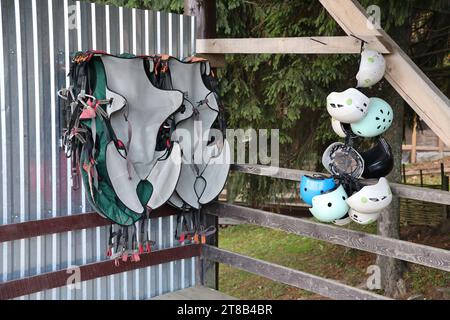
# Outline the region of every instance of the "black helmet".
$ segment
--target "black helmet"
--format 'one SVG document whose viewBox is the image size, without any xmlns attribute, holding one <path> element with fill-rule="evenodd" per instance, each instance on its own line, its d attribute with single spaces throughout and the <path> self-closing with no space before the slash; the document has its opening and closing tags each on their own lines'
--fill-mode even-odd
<svg viewBox="0 0 450 320">
<path fill-rule="evenodd" d="M 364 170 L 362 176 L 367 179 L 374 178 L 378 178 L 386 176 L 390 173 L 393 168 L 394 164 L 394 160 L 391 148 L 387 141 L 383 137 L 379 137 L 375 146 L 368 150 L 360 153 L 364 161 Z"/>
</svg>

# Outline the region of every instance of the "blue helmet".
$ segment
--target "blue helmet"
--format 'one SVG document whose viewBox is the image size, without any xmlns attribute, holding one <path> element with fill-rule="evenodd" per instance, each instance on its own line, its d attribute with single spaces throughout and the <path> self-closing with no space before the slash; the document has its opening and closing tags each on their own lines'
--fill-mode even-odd
<svg viewBox="0 0 450 320">
<path fill-rule="evenodd" d="M 325 193 L 330 190 L 334 189 L 336 186 L 333 178 L 331 177 L 329 178 L 325 176 L 319 175 L 309 176 L 304 174 L 301 179 L 300 186 L 300 196 L 306 204 L 312 205 L 312 197 Z"/>
</svg>

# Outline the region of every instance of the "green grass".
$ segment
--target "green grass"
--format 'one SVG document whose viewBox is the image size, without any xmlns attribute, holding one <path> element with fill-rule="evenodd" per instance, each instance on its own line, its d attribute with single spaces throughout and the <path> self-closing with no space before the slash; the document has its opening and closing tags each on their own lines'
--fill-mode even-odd
<svg viewBox="0 0 450 320">
<path fill-rule="evenodd" d="M 221 248 L 323 277 L 338 280 L 349 285 L 358 286 L 365 283 L 367 277 L 366 273 L 367 267 L 375 262 L 375 255 L 368 253 L 331 244 L 321 241 L 295 235 L 271 229 L 249 225 L 239 225 L 220 229 L 219 244 Z M 286 285 L 282 284 L 242 271 L 220 264 L 219 273 L 219 290 L 232 296 L 243 299 L 315 299 L 319 297 L 311 293 Z M 431 299 L 435 296 L 435 287 L 450 287 L 450 273 L 416 265 L 411 265 L 410 269 L 405 275 L 405 280 L 409 290 L 408 295 L 419 293 Z M 352 224 L 350 228 L 356 230 L 375 234 L 376 225 L 363 226 Z"/>
</svg>

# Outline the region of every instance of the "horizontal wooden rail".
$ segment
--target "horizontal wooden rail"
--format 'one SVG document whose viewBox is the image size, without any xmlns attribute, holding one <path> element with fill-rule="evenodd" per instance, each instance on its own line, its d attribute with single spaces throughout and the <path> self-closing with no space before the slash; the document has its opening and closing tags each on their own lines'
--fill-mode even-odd
<svg viewBox="0 0 450 320">
<path fill-rule="evenodd" d="M 112 223 L 94 212 L 82 214 L 77 214 L 46 219 L 13 224 L 0 225 L 0 243 L 10 241 L 52 234 L 98 227 L 109 225 Z M 177 210 L 169 206 L 164 206 L 150 213 L 151 218 L 157 218 L 166 216 L 177 215 Z"/>
<path fill-rule="evenodd" d="M 399 197 L 406 198 L 440 204 L 450 205 L 450 192 L 428 188 L 405 185 L 396 183 L 389 183 L 393 194 Z M 259 165 L 232 165 L 232 170 L 255 175 L 265 176 L 299 182 L 302 176 L 305 175 L 317 174 L 317 172 L 313 172 L 300 170 L 270 167 Z M 374 182 L 367 180 L 362 180 L 360 182 L 369 184 Z"/>
<path fill-rule="evenodd" d="M 414 263 L 446 271 L 450 271 L 450 251 L 405 241 L 380 236 L 352 230 L 327 224 L 319 223 L 306 219 L 302 219 L 244 207 L 216 202 L 205 207 L 204 212 L 209 214 L 216 215 L 222 218 L 234 218 L 252 224 L 271 228 L 336 244 L 381 255 L 390 257 Z"/>
<path fill-rule="evenodd" d="M 415 150 L 418 151 L 441 151 L 446 152 L 450 151 L 450 148 L 448 147 L 440 148 L 442 147 L 436 146 L 415 146 Z M 405 151 L 409 151 L 413 150 L 413 145 L 409 145 L 402 145 L 402 150 Z"/>
<path fill-rule="evenodd" d="M 189 245 L 180 247 L 173 248 L 155 251 L 151 253 L 142 254 L 139 262 L 121 262 L 117 267 L 112 259 L 110 260 L 83 265 L 79 267 L 80 277 L 81 282 L 133 270 L 169 262 L 177 260 L 190 258 L 200 256 L 201 252 L 201 245 Z M 0 300 L 10 299 L 50 289 L 66 286 L 68 278 L 74 273 L 69 269 L 65 269 L 11 281 L 0 283 Z"/>
<path fill-rule="evenodd" d="M 228 265 L 238 269 L 242 270 L 279 282 L 322 295 L 323 296 L 335 299 L 379 300 L 391 300 L 390 298 L 340 283 L 336 281 L 320 277 L 268 262 L 246 256 L 221 249 L 208 245 L 202 246 L 202 257 L 210 260 Z"/>
<path fill-rule="evenodd" d="M 351 36 L 338 36 L 330 37 L 318 36 L 316 37 L 300 37 L 278 38 L 232 38 L 210 39 L 198 39 L 196 42 L 196 52 L 203 54 L 359 54 L 361 49 L 361 40 Z M 367 47 L 382 53 L 387 54 L 391 51 L 376 37 L 369 36 L 360 38 L 368 42 Z"/>
</svg>

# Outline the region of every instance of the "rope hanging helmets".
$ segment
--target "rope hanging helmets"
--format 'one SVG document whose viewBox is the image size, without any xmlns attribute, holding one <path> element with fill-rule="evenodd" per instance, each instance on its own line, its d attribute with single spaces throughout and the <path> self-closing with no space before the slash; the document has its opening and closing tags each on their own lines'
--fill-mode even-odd
<svg viewBox="0 0 450 320">
<path fill-rule="evenodd" d="M 361 53 L 361 59 L 360 63 L 359 70 L 356 76 L 357 82 L 357 87 L 371 87 L 382 79 L 385 73 L 386 63 L 383 55 L 375 51 L 367 49 L 364 49 Z"/>
<path fill-rule="evenodd" d="M 327 96 L 327 110 L 331 117 L 331 125 L 334 132 L 340 137 L 345 139 L 345 143 L 335 142 L 326 149 L 322 157 L 322 163 L 326 170 L 333 176 L 327 181 L 333 181 L 334 186 L 325 183 L 326 178 L 318 178 L 303 176 L 300 183 L 300 194 L 304 202 L 311 205 L 310 212 L 319 220 L 325 222 L 332 222 L 337 225 L 342 226 L 353 221 L 360 224 L 368 224 L 377 220 L 382 210 L 389 206 L 392 200 L 392 194 L 388 182 L 383 176 L 387 175 L 393 168 L 393 158 L 390 146 L 381 135 L 391 126 L 393 119 L 393 111 L 387 102 L 379 98 L 369 98 L 357 89 L 350 88 L 342 92 L 334 92 Z M 386 64 L 383 56 L 375 51 L 364 49 L 361 53 L 360 67 L 357 75 L 358 87 L 367 88 L 381 80 L 384 75 Z M 359 137 L 366 138 L 378 137 L 374 147 L 361 153 L 353 147 L 354 143 Z M 360 177 L 369 178 L 379 178 L 378 184 L 362 187 L 359 181 Z M 324 192 L 327 186 L 331 189 Z"/>
</svg>

